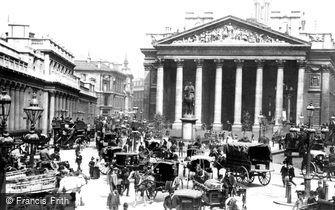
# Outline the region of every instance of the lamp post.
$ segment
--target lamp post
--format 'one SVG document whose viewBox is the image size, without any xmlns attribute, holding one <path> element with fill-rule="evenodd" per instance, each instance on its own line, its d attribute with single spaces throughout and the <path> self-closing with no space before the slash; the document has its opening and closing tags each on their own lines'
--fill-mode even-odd
<svg viewBox="0 0 335 210">
<path fill-rule="evenodd" d="M 34 162 L 34 144 L 38 144 L 39 139 L 40 139 L 38 134 L 36 133 L 35 128 L 36 121 L 40 118 L 42 113 L 44 110 L 43 108 L 39 107 L 38 101 L 36 97 L 36 93 L 33 93 L 32 99 L 29 106 L 30 107 L 24 108 L 24 112 L 26 113 L 31 126 L 30 129 L 29 133 L 24 137 L 24 142 L 25 142 L 31 145 L 30 154 L 30 165 L 33 166 Z"/>
<path fill-rule="evenodd" d="M 311 102 L 307 107 L 307 114 L 309 122 L 309 126 L 307 130 L 307 137 L 308 141 L 307 150 L 307 161 L 306 172 L 306 176 L 304 177 L 305 185 L 306 196 L 308 197 L 310 196 L 311 184 L 310 168 L 311 160 L 310 149 L 311 151 L 311 144 L 310 142 L 311 134 L 315 132 L 315 129 L 312 129 L 311 126 L 311 120 L 313 116 L 315 108 Z"/>
<path fill-rule="evenodd" d="M 301 115 L 299 117 L 299 126 L 302 126 L 304 123 L 304 117 L 301 112 Z"/>
<path fill-rule="evenodd" d="M 10 150 L 8 150 L 12 147 L 13 143 L 13 140 L 9 135 L 6 128 L 6 122 L 8 118 L 10 110 L 11 101 L 11 97 L 9 96 L 5 90 L 4 89 L 1 93 L 0 98 L 0 117 L 1 121 L 0 152 L 0 186 L 1 184 L 0 193 L 1 193 L 0 200 L 0 206 L 4 208 L 2 209 L 7 209 L 7 205 L 5 201 L 6 185 L 6 173 L 5 169 L 8 162 L 8 159 L 10 154 Z"/>
</svg>

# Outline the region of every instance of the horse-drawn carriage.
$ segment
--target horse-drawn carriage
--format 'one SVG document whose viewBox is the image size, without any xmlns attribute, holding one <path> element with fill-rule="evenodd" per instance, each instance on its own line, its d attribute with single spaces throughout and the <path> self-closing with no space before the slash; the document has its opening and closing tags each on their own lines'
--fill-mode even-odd
<svg viewBox="0 0 335 210">
<path fill-rule="evenodd" d="M 150 199 L 154 199 L 159 191 L 163 193 L 172 190 L 174 191 L 178 186 L 180 184 L 178 180 L 179 180 L 178 174 L 179 172 L 179 162 L 177 161 L 159 161 L 157 162 L 151 162 L 153 169 L 153 173 L 150 175 L 154 178 L 149 181 L 151 183 L 146 186 L 151 186 L 146 189 L 146 193 L 148 198 Z"/>
<path fill-rule="evenodd" d="M 225 148 L 226 158 L 222 160 L 221 164 L 225 168 L 231 171 L 236 178 L 238 182 L 245 184 L 252 183 L 257 175 L 260 182 L 264 186 L 270 183 L 272 170 L 270 168 L 270 164 L 272 161 L 272 156 L 270 147 L 268 145 L 257 143 L 247 143 L 237 142 L 227 144 Z"/>
<path fill-rule="evenodd" d="M 306 144 L 307 138 L 307 133 L 303 131 L 302 132 L 300 128 L 290 128 L 290 132 L 285 135 L 284 143 L 285 153 L 286 156 L 292 156 L 292 153 L 295 152 L 299 153 L 299 157 L 300 155 L 301 157 L 306 149 L 307 142 Z"/>
<path fill-rule="evenodd" d="M 54 134 L 55 144 L 57 144 L 62 148 L 71 148 L 76 144 L 86 145 L 91 141 L 87 132 L 87 127 L 86 123 L 80 120 L 73 122 L 70 120 L 54 119 L 52 123 L 53 131 L 54 129 Z"/>
</svg>

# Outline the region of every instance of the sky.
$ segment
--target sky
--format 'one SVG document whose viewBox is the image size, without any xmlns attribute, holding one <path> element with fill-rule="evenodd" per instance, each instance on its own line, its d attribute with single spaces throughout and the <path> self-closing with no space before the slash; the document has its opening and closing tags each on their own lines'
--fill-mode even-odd
<svg viewBox="0 0 335 210">
<path fill-rule="evenodd" d="M 8 0 L 2 2 L 0 8 L 0 36 L 7 32 L 7 22 L 26 24 L 30 25 L 32 31 L 39 37 L 48 35 L 73 53 L 76 59 L 87 59 L 88 53 L 93 60 L 107 60 L 118 63 L 122 63 L 126 55 L 132 72 L 136 78 L 143 77 L 144 73 L 143 63 L 144 57 L 140 51 L 141 47 L 147 47 L 146 33 L 156 33 L 164 31 L 165 27 L 180 28 L 184 25 L 185 12 L 192 11 L 213 11 L 215 19 L 230 15 L 245 19 L 253 16 L 254 7 L 253 6 L 254 0 L 168 0 L 164 1 L 160 0 L 61 0 L 54 1 L 48 0 Z M 335 14 L 333 10 L 335 6 L 335 0 L 271 0 L 271 10 L 301 10 L 305 12 L 307 23 L 311 29 L 320 32 L 330 32 L 335 34 Z"/>
</svg>

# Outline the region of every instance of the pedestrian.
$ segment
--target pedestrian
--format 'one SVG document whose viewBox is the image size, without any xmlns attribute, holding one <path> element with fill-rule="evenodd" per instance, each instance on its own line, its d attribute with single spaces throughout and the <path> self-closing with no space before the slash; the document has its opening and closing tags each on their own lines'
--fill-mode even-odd
<svg viewBox="0 0 335 210">
<path fill-rule="evenodd" d="M 113 169 L 114 168 L 111 168 L 108 173 L 107 178 L 107 182 L 110 187 L 110 192 L 112 193 L 116 188 L 115 179 L 117 179 L 116 175 Z"/>
<path fill-rule="evenodd" d="M 128 168 L 124 168 L 122 171 L 122 183 L 124 187 L 124 191 L 126 191 L 126 196 L 129 196 L 129 190 L 130 182 L 128 178 L 130 174 Z M 123 194 L 124 193 L 120 194 L 123 195 Z"/>
<path fill-rule="evenodd" d="M 316 195 L 318 196 L 318 199 L 325 199 L 326 195 L 325 197 L 325 190 L 322 185 L 322 180 L 319 180 L 318 182 L 318 186 L 315 191 L 316 191 Z"/>
<path fill-rule="evenodd" d="M 183 149 L 185 145 L 185 144 L 181 139 L 179 142 L 179 156 L 182 157 L 183 157 Z"/>
<path fill-rule="evenodd" d="M 140 145 L 138 150 L 141 154 L 142 150 L 143 152 L 145 148 L 144 147 L 142 142 L 140 142 Z"/>
<path fill-rule="evenodd" d="M 126 142 L 127 142 L 128 147 L 128 151 L 131 152 L 132 152 L 132 140 L 128 137 Z"/>
<path fill-rule="evenodd" d="M 304 191 L 298 191 L 297 194 L 298 194 L 298 198 L 293 207 L 292 210 L 300 210 L 301 208 L 302 207 L 306 204 L 304 203 L 308 203 L 305 200 L 305 198 Z"/>
<path fill-rule="evenodd" d="M 295 176 L 294 168 L 293 165 L 289 164 L 291 165 L 288 165 L 288 172 L 289 182 L 290 182 L 296 186 L 296 184 L 293 180 L 293 179 Z"/>
<path fill-rule="evenodd" d="M 281 172 L 282 181 L 284 188 L 286 186 L 285 179 L 286 176 L 288 176 L 288 168 L 286 164 L 285 164 L 281 167 L 280 174 Z"/>
<path fill-rule="evenodd" d="M 76 156 L 76 158 L 75 162 L 76 162 L 78 166 L 77 171 L 81 171 L 82 156 L 80 153 L 80 151 L 79 151 Z"/>
<path fill-rule="evenodd" d="M 317 203 L 316 196 L 316 192 L 314 191 L 310 191 L 310 196 L 307 200 L 307 204 L 312 204 Z"/>
<path fill-rule="evenodd" d="M 123 152 L 128 152 L 128 146 L 126 142 L 123 147 Z"/>
<path fill-rule="evenodd" d="M 90 162 L 89 163 L 89 170 L 90 178 L 93 178 L 94 171 L 95 161 L 94 162 L 94 157 L 92 157 Z"/>
<path fill-rule="evenodd" d="M 139 173 L 137 169 L 136 169 L 134 170 L 130 173 L 130 174 L 128 178 L 128 180 L 134 180 L 134 184 L 135 198 L 134 205 L 133 205 L 135 208 L 137 201 L 137 195 L 136 195 L 139 190 L 139 186 L 141 178 Z M 141 191 L 141 196 L 144 196 L 144 191 Z"/>
<path fill-rule="evenodd" d="M 118 210 L 120 203 L 120 198 L 118 193 L 117 190 L 113 190 L 115 191 L 109 193 L 107 200 L 107 205 L 110 210 Z"/>
</svg>

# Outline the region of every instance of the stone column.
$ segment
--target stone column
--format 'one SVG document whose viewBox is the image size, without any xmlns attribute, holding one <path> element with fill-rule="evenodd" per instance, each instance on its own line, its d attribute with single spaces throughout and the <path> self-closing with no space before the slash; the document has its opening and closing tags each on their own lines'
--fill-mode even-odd
<svg viewBox="0 0 335 210">
<path fill-rule="evenodd" d="M 66 110 L 66 94 L 64 94 L 62 98 L 62 109 L 65 110 Z M 64 119 L 66 116 L 66 112 L 64 112 Z"/>
<path fill-rule="evenodd" d="M 55 112 L 54 110 L 54 116 L 57 117 L 58 117 L 59 112 L 58 114 L 59 104 L 59 100 L 58 96 L 59 98 L 58 92 L 55 91 L 54 95 L 55 97 L 55 110 L 54 108 Z"/>
<path fill-rule="evenodd" d="M 221 114 L 222 102 L 222 71 L 223 61 L 218 59 L 219 60 L 215 60 L 216 66 L 216 70 L 215 89 L 215 93 L 214 112 L 214 116 L 213 129 L 219 131 L 217 130 L 222 130 Z"/>
<path fill-rule="evenodd" d="M 159 114 L 163 114 L 163 99 L 164 81 L 164 60 L 162 59 L 158 59 L 157 78 L 157 84 L 156 101 L 156 114 L 161 113 Z"/>
<path fill-rule="evenodd" d="M 49 121 L 49 126 L 51 129 L 51 123 L 53 119 L 55 116 L 55 93 L 54 91 L 50 91 L 49 93 L 50 99 L 50 103 L 49 107 L 50 105 Z"/>
<path fill-rule="evenodd" d="M 10 107 L 9 119 L 8 120 L 10 121 L 7 121 L 8 129 L 8 131 L 12 131 L 16 128 L 14 128 L 15 122 L 15 108 L 20 102 L 15 100 L 15 86 L 14 84 L 10 87 L 10 91 L 9 94 L 12 100 Z"/>
<path fill-rule="evenodd" d="M 69 102 L 68 100 L 69 104 L 69 117 L 72 118 L 73 112 L 73 107 L 72 102 L 73 98 L 71 95 L 69 98 Z"/>
<path fill-rule="evenodd" d="M 277 70 L 277 79 L 276 92 L 276 96 L 275 119 L 275 129 L 278 129 L 281 124 L 282 117 L 283 103 L 283 90 L 284 72 L 284 67 L 285 61 L 281 60 L 277 60 L 278 69 Z"/>
<path fill-rule="evenodd" d="M 48 91 L 43 91 L 43 102 L 41 103 L 42 107 L 44 110 L 41 117 L 42 117 L 42 133 L 46 133 L 48 132 L 49 124 L 48 120 L 49 112 L 49 96 Z"/>
<path fill-rule="evenodd" d="M 15 112 L 14 114 L 15 118 L 14 116 L 15 121 L 14 126 L 14 130 L 20 130 L 20 104 L 23 102 L 20 102 L 20 85 L 19 85 L 15 87 L 15 93 L 12 99 L 12 103 L 14 101 L 18 102 L 15 105 Z"/>
<path fill-rule="evenodd" d="M 296 111 L 296 125 L 298 125 L 304 122 L 300 122 L 300 116 L 303 115 L 304 109 L 303 105 L 304 91 L 304 77 L 305 73 L 306 61 L 304 60 L 298 60 L 299 67 L 298 74 L 297 94 Z"/>
<path fill-rule="evenodd" d="M 197 129 L 201 129 L 202 125 L 202 78 L 203 64 L 203 60 L 201 59 L 197 59 L 196 61 L 195 59 L 196 65 L 196 72 L 195 91 L 195 117 L 197 120 L 195 125 Z"/>
<path fill-rule="evenodd" d="M 234 123 L 232 127 L 234 133 L 235 132 L 240 132 L 242 127 L 241 120 L 242 99 L 242 74 L 243 60 L 242 60 L 237 59 L 233 61 L 237 64 L 236 70 L 236 74 L 235 93 L 234 112 Z"/>
<path fill-rule="evenodd" d="M 24 109 L 25 93 L 25 86 L 21 86 L 20 91 L 19 98 L 20 98 L 19 102 L 20 100 L 20 109 L 19 107 L 20 111 L 19 117 L 20 123 L 20 129 L 25 129 L 25 125 L 26 125 L 24 118 L 27 115 L 24 112 L 23 107 Z"/>
<path fill-rule="evenodd" d="M 176 63 L 177 61 L 176 84 L 176 89 L 175 108 L 175 120 L 173 126 L 174 129 L 181 129 L 181 123 L 182 113 L 183 87 L 183 60 L 179 59 L 175 60 Z"/>
<path fill-rule="evenodd" d="M 259 116 L 262 112 L 262 101 L 263 83 L 263 69 L 264 61 L 260 60 L 256 60 L 257 66 L 256 79 L 255 98 L 255 105 L 254 118 L 253 133 L 259 133 L 260 126 L 259 125 Z M 257 134 L 256 136 L 258 136 Z"/>
</svg>

